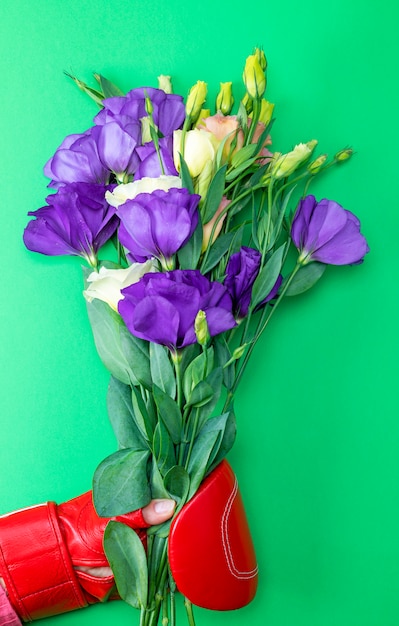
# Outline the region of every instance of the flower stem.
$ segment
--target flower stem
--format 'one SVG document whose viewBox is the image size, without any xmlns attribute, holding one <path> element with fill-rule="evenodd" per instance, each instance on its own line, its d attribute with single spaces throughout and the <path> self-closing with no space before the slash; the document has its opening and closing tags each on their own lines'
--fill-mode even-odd
<svg viewBox="0 0 399 626">
<path fill-rule="evenodd" d="M 256 332 L 254 338 L 249 347 L 231 390 L 230 391 L 230 395 L 234 395 L 248 362 L 256 343 L 266 328 L 269 322 L 285 295 L 293 279 L 300 268 L 304 264 L 298 261 L 286 282 L 279 297 L 278 298 L 273 307 L 269 307 L 270 312 L 268 316 L 262 315 Z"/>
<path fill-rule="evenodd" d="M 188 620 L 190 626 L 195 626 L 195 621 L 193 611 L 192 604 L 186 597 L 184 602 L 185 606 Z"/>
</svg>

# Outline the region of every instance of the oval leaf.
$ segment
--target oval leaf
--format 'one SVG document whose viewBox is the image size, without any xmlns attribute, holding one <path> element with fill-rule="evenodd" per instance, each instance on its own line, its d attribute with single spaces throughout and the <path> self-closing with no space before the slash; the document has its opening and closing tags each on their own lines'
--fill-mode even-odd
<svg viewBox="0 0 399 626">
<path fill-rule="evenodd" d="M 147 559 L 145 551 L 141 541 L 135 531 L 128 526 L 119 522 L 110 521 L 107 526 L 104 533 L 104 549 L 109 563 L 114 574 L 116 584 L 119 594 L 124 601 L 135 608 L 145 607 L 147 603 L 148 591 L 148 578 Z"/>
<path fill-rule="evenodd" d="M 324 264 L 316 262 L 312 262 L 299 269 L 285 293 L 288 296 L 296 296 L 310 289 L 322 276 L 327 266 Z"/>
<path fill-rule="evenodd" d="M 93 497 L 96 510 L 100 517 L 111 517 L 125 514 L 145 506 L 151 500 L 151 495 L 147 477 L 147 464 L 150 453 L 148 450 L 138 450 L 125 449 L 116 452 L 102 461 L 96 470 L 93 479 Z"/>
</svg>

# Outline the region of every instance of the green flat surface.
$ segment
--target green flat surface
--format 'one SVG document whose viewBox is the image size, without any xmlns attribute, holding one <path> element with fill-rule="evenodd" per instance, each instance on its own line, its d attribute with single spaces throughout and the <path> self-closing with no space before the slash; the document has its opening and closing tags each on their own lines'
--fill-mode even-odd
<svg viewBox="0 0 399 626">
<path fill-rule="evenodd" d="M 250 624 L 254 626 L 397 626 L 399 619 L 399 542 L 398 295 L 395 259 L 399 223 L 397 191 L 398 99 L 397 3 L 392 0 L 268 3 L 258 0 L 251 3 L 183 3 L 177 0 L 115 4 L 104 0 L 2 0 L 0 8 L 1 152 L 2 189 L 0 241 L 2 294 L 0 299 L 1 393 L 0 513 L 48 499 L 63 501 L 89 488 L 94 467 L 116 447 L 104 406 L 108 377 L 95 352 L 81 292 L 81 269 L 77 259 L 45 258 L 25 251 L 21 237 L 28 211 L 43 205 L 47 186 L 41 168 L 66 135 L 87 129 L 97 108 L 64 77 L 63 70 L 71 71 L 87 81 L 97 70 L 126 89 L 147 84 L 155 85 L 158 73 L 173 74 L 175 90 L 184 93 L 198 78 L 207 81 L 214 96 L 220 80 L 240 83 L 243 63 L 254 45 L 263 45 L 269 61 L 268 98 L 276 103 L 273 147 L 285 151 L 298 142 L 318 138 L 321 152 L 333 153 L 350 144 L 358 152 L 352 162 L 329 173 L 314 189 L 318 196 L 333 198 L 358 215 L 372 250 L 361 267 L 329 268 L 320 284 L 308 294 L 286 302 L 264 336 L 248 369 L 237 401 L 238 439 L 229 458 L 238 475 L 259 559 L 261 584 L 255 601 L 242 611 L 221 614 L 197 610 L 198 626 Z M 46 620 L 46 625 L 139 624 L 139 614 L 120 602 Z"/>
</svg>

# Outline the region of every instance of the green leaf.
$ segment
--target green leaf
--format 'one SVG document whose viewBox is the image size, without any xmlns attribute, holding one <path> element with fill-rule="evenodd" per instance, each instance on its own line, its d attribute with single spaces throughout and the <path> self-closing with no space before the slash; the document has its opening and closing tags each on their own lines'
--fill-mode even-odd
<svg viewBox="0 0 399 626">
<path fill-rule="evenodd" d="M 180 171 L 182 182 L 182 187 L 186 188 L 192 194 L 194 194 L 194 188 L 192 179 L 186 162 L 184 159 L 181 154 L 179 154 L 180 160 Z"/>
<path fill-rule="evenodd" d="M 153 436 L 153 432 L 155 427 L 155 423 L 151 418 L 141 394 L 139 388 L 132 387 L 132 393 L 131 395 L 133 411 L 133 416 L 136 424 L 141 433 L 146 441 L 151 441 Z"/>
<path fill-rule="evenodd" d="M 128 526 L 119 522 L 110 521 L 107 526 L 104 533 L 104 548 L 107 558 L 115 577 L 116 584 L 120 597 L 127 603 L 136 608 L 141 608 L 147 606 L 148 590 L 148 580 L 147 557 L 142 543 L 135 531 Z"/>
<path fill-rule="evenodd" d="M 248 144 L 237 151 L 233 155 L 231 160 L 231 164 L 232 168 L 237 168 L 243 163 L 255 155 L 258 150 L 257 148 L 257 144 Z"/>
<path fill-rule="evenodd" d="M 234 180 L 236 178 L 242 173 L 253 165 L 256 161 L 256 157 L 255 157 L 248 159 L 240 164 L 237 168 L 230 170 L 228 174 L 226 176 L 226 182 L 230 182 Z"/>
<path fill-rule="evenodd" d="M 130 371 L 133 379 L 131 384 L 140 384 L 149 389 L 150 389 L 152 383 L 150 367 L 149 352 L 149 343 L 131 334 L 123 323 L 120 331 L 121 345 L 123 351 L 126 359 L 130 366 Z"/>
<path fill-rule="evenodd" d="M 202 430 L 196 438 L 192 450 L 188 466 L 188 472 L 190 479 L 190 484 L 189 499 L 196 492 L 204 477 L 215 455 L 214 450 L 216 446 L 216 452 L 219 449 L 224 430 L 220 427 L 212 429 Z"/>
<path fill-rule="evenodd" d="M 266 298 L 274 286 L 280 273 L 286 244 L 284 243 L 275 251 L 257 277 L 254 283 L 252 291 L 251 306 L 252 309 Z"/>
<path fill-rule="evenodd" d="M 215 266 L 229 249 L 234 237 L 234 232 L 229 232 L 219 237 L 218 237 L 211 247 L 205 261 L 201 267 L 201 273 L 205 274 L 215 267 Z"/>
<path fill-rule="evenodd" d="M 124 96 L 125 94 L 114 84 L 102 75 L 94 73 L 94 76 L 101 88 L 104 95 L 104 98 L 108 98 L 118 96 Z"/>
<path fill-rule="evenodd" d="M 224 429 L 220 444 L 220 446 L 209 467 L 209 471 L 215 468 L 225 457 L 231 449 L 234 443 L 236 436 L 236 419 L 233 411 L 230 411 L 226 420 Z M 206 427 L 211 420 L 204 426 Z"/>
<path fill-rule="evenodd" d="M 186 369 L 183 378 L 183 390 L 186 401 L 190 396 L 193 388 L 209 374 L 213 367 L 214 357 L 214 350 L 212 346 L 203 352 L 193 359 Z"/>
<path fill-rule="evenodd" d="M 153 444 L 153 453 L 156 459 L 160 471 L 163 476 L 170 468 L 176 464 L 176 458 L 173 443 L 167 429 L 162 420 L 160 420 L 157 425 L 154 431 Z"/>
<path fill-rule="evenodd" d="M 181 466 L 176 465 L 169 470 L 164 479 L 164 485 L 171 497 L 179 502 L 181 501 L 185 501 L 189 492 L 190 482 L 189 476 L 186 470 Z"/>
<path fill-rule="evenodd" d="M 296 296 L 310 289 L 322 276 L 327 266 L 324 263 L 312 262 L 299 269 L 285 293 L 288 296 Z"/>
<path fill-rule="evenodd" d="M 233 363 L 226 367 L 223 366 L 230 360 L 232 355 L 225 338 L 222 334 L 215 338 L 214 344 L 215 346 L 215 351 L 217 362 L 223 369 L 223 383 L 227 389 L 231 389 L 234 383 L 235 375 L 235 369 Z"/>
<path fill-rule="evenodd" d="M 132 403 L 131 387 L 125 384 L 113 377 L 111 377 L 108 389 L 107 398 L 107 406 L 109 418 L 115 435 L 121 448 L 146 449 L 146 442 L 142 434 L 135 421 Z"/>
<path fill-rule="evenodd" d="M 157 462 L 154 456 L 152 458 L 150 474 L 151 492 L 152 498 L 158 499 L 158 498 L 162 499 L 169 498 L 169 495 L 164 486 L 163 477 L 160 472 Z"/>
<path fill-rule="evenodd" d="M 203 236 L 202 222 L 199 215 L 198 224 L 193 234 L 187 243 L 181 248 L 179 250 L 177 254 L 179 262 L 180 269 L 196 269 L 201 255 Z"/>
<path fill-rule="evenodd" d="M 129 384 L 133 375 L 121 345 L 121 330 L 123 326 L 123 322 L 120 316 L 115 312 L 104 302 L 94 299 L 91 303 L 87 302 L 87 309 L 96 347 L 101 360 L 114 377 L 126 384 Z"/>
<path fill-rule="evenodd" d="M 176 393 L 176 382 L 174 370 L 169 358 L 169 351 L 162 345 L 151 342 L 149 354 L 150 358 L 150 363 L 152 382 L 174 399 Z"/>
<path fill-rule="evenodd" d="M 177 444 L 181 442 L 182 429 L 183 421 L 181 412 L 176 402 L 167 394 L 154 384 L 153 386 L 153 394 L 155 402 L 159 412 L 159 414 L 167 429 L 172 438 L 173 443 Z"/>
<path fill-rule="evenodd" d="M 213 390 L 213 396 L 209 399 L 207 403 L 193 410 L 198 412 L 198 423 L 200 429 L 205 422 L 212 413 L 215 408 L 218 401 L 220 397 L 223 381 L 223 372 L 221 367 L 217 367 L 208 375 L 205 381 Z"/>
<path fill-rule="evenodd" d="M 224 165 L 217 171 L 212 179 L 207 192 L 202 212 L 202 221 L 204 225 L 211 220 L 215 214 L 219 206 L 223 196 L 225 187 L 225 177 L 227 165 Z"/>
<path fill-rule="evenodd" d="M 212 398 L 214 394 L 213 388 L 205 381 L 200 381 L 193 389 L 187 402 L 187 406 L 200 407 L 208 403 Z"/>
<path fill-rule="evenodd" d="M 65 71 L 64 70 L 65 75 L 72 79 L 79 88 L 85 93 L 93 100 L 94 100 L 101 109 L 103 106 L 102 102 L 104 98 L 104 94 L 99 91 L 90 87 L 85 83 L 76 77 Z"/>
<path fill-rule="evenodd" d="M 147 465 L 150 452 L 146 450 L 124 449 L 114 453 L 101 462 L 95 472 L 93 480 L 93 493 L 94 505 L 99 516 L 110 517 L 121 515 L 138 509 L 146 505 L 151 500 L 151 495 L 147 477 Z"/>
</svg>

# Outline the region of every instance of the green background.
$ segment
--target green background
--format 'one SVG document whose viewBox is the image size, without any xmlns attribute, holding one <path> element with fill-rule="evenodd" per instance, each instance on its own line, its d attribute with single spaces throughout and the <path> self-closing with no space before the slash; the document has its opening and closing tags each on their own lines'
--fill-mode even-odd
<svg viewBox="0 0 399 626">
<path fill-rule="evenodd" d="M 197 79 L 207 80 L 212 98 L 220 81 L 233 80 L 238 94 L 244 60 L 255 44 L 264 46 L 269 62 L 267 97 L 276 103 L 273 147 L 284 152 L 299 142 L 319 138 L 319 151 L 331 154 L 350 144 L 358 153 L 350 163 L 329 172 L 312 190 L 320 197 L 331 197 L 358 215 L 372 250 L 362 266 L 330 268 L 313 291 L 283 304 L 251 361 L 237 399 L 238 438 L 229 458 L 237 474 L 248 513 L 260 565 L 259 591 L 253 604 L 237 612 L 221 614 L 197 610 L 198 626 L 249 624 L 259 626 L 398 626 L 399 617 L 399 476 L 397 282 L 395 259 L 399 221 L 397 192 L 398 98 L 397 2 L 386 0 L 337 0 L 333 3 L 253 0 L 247 3 L 183 2 L 179 0 L 117 3 L 104 0 L 2 0 L 0 10 L 1 159 L 0 300 L 1 399 L 0 513 L 48 499 L 62 501 L 89 489 L 93 470 L 116 447 L 106 414 L 105 400 L 108 377 L 95 352 L 81 292 L 81 271 L 78 259 L 42 257 L 25 251 L 21 239 L 27 212 L 43 205 L 47 189 L 42 167 L 66 135 L 87 129 L 97 108 L 62 74 L 66 69 L 91 82 L 91 71 L 99 71 L 125 89 L 155 83 L 159 73 L 173 74 L 175 91 L 184 94 Z M 50 619 L 45 624 L 72 625 L 138 624 L 139 614 L 120 602 Z"/>
</svg>

